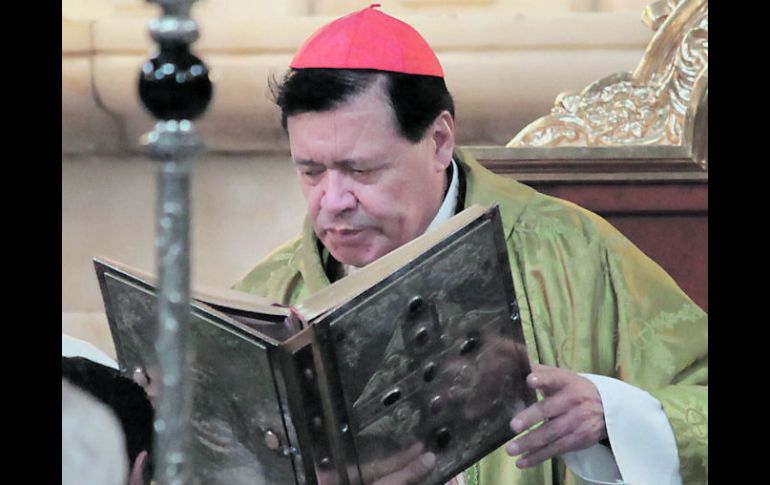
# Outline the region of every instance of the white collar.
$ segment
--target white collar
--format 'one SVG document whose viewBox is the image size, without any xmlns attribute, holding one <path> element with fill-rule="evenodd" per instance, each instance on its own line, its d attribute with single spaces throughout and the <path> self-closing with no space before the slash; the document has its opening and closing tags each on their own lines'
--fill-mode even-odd
<svg viewBox="0 0 770 485">
<path fill-rule="evenodd" d="M 459 183 L 458 168 L 454 160 L 451 160 L 452 168 L 452 179 L 442 204 L 434 218 L 427 228 L 425 232 L 428 232 L 436 228 L 453 216 L 457 205 L 457 200 L 459 192 Z"/>
</svg>

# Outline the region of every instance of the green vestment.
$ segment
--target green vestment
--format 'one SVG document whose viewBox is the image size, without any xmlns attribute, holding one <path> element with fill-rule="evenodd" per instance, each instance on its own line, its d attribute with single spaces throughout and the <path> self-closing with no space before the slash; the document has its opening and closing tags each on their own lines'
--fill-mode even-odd
<svg viewBox="0 0 770 485">
<path fill-rule="evenodd" d="M 683 484 L 707 484 L 708 404 L 707 315 L 680 290 L 670 276 L 602 218 L 569 202 L 544 195 L 516 181 L 493 174 L 467 155 L 456 159 L 467 179 L 464 206 L 499 204 L 526 342 L 532 362 L 616 378 L 650 393 L 661 402 L 676 439 Z M 303 232 L 262 260 L 235 288 L 291 305 L 330 284 L 311 224 L 306 219 Z M 577 483 L 578 479 L 557 459 L 521 472 L 515 465 L 516 458 L 509 457 L 501 446 L 469 471 L 470 481 L 486 485 L 537 485 Z"/>
</svg>

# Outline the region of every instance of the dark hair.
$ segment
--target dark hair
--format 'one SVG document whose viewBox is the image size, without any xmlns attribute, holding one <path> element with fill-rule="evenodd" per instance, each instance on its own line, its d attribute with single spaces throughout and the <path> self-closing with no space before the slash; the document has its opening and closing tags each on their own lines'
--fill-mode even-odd
<svg viewBox="0 0 770 485">
<path fill-rule="evenodd" d="M 320 112 L 334 109 L 355 95 L 364 91 L 380 77 L 385 79 L 385 89 L 396 117 L 401 135 L 413 143 L 420 141 L 428 127 L 442 111 L 447 110 L 454 118 L 454 103 L 442 77 L 406 74 L 375 70 L 331 69 L 309 68 L 307 69 L 290 69 L 279 83 L 273 76 L 268 82 L 274 101 L 282 109 L 282 126 L 286 130 L 288 117 L 305 112 Z"/>
<path fill-rule="evenodd" d="M 152 453 L 154 412 L 150 401 L 144 389 L 132 380 L 124 376 L 117 370 L 82 357 L 62 357 L 62 377 L 107 405 L 118 419 L 124 432 L 130 469 L 141 450 L 147 450 L 148 458 L 145 470 L 145 478 L 151 477 L 153 466 Z"/>
</svg>

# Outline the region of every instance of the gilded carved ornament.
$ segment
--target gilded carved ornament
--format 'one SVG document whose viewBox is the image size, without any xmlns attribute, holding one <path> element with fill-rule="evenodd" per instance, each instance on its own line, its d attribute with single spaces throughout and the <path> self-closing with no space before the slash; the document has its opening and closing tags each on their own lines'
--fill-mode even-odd
<svg viewBox="0 0 770 485">
<path fill-rule="evenodd" d="M 642 16 L 646 24 L 656 31 L 640 63 L 634 72 L 617 73 L 597 81 L 585 88 L 581 93 L 567 92 L 558 95 L 550 114 L 540 118 L 527 126 L 508 143 L 507 147 L 588 147 L 653 145 L 686 146 L 694 151 L 699 164 L 706 166 L 706 155 L 697 153 L 708 151 L 692 145 L 702 145 L 704 140 L 695 140 L 707 132 L 708 61 L 708 0 L 662 0 L 647 7 Z"/>
</svg>

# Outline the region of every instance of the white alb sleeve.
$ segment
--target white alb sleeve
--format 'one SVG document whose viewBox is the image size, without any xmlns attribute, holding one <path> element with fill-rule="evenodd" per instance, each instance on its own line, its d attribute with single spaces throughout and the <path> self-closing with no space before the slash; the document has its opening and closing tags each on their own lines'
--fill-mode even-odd
<svg viewBox="0 0 770 485">
<path fill-rule="evenodd" d="M 612 450 L 600 444 L 595 445 L 584 450 L 566 453 L 561 456 L 568 468 L 587 484 L 681 485 L 678 454 L 673 432 L 660 402 L 647 392 L 614 378 L 590 374 L 579 374 L 591 381 L 598 389 L 604 410 L 606 426 Z"/>
</svg>

